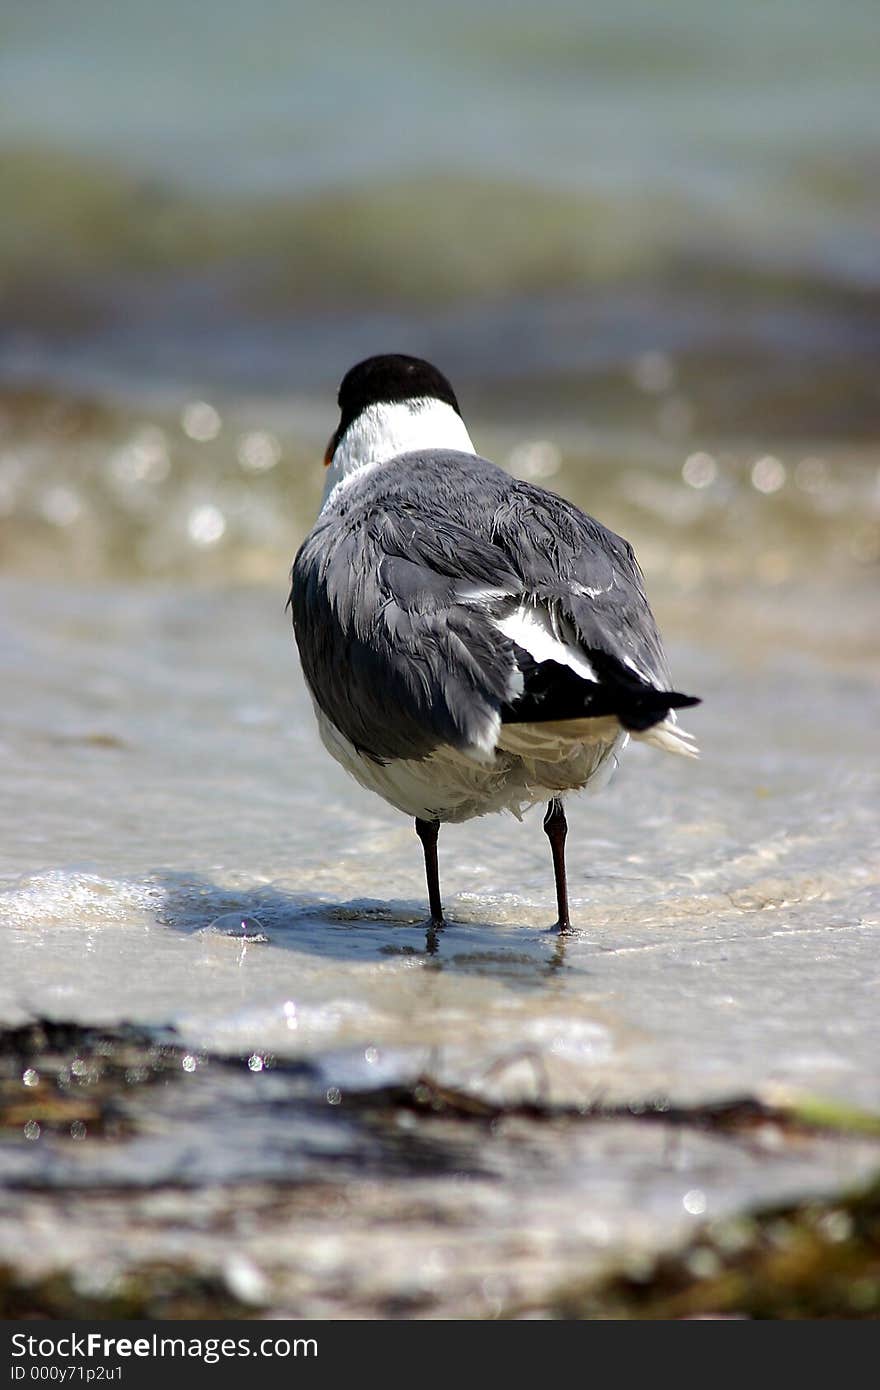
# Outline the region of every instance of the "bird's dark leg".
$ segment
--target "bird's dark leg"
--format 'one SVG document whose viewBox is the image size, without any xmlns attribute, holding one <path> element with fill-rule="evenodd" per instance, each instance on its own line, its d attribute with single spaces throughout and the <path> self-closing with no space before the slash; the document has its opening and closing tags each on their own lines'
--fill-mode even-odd
<svg viewBox="0 0 880 1390">
<path fill-rule="evenodd" d="M 562 802 L 559 798 L 554 798 L 549 802 L 543 825 L 544 829 L 549 839 L 552 852 L 558 912 L 556 930 L 563 932 L 570 930 L 570 925 L 564 850 L 567 833 L 567 822 Z"/>
<path fill-rule="evenodd" d="M 430 925 L 432 929 L 442 928 L 445 924 L 442 908 L 440 890 L 437 848 L 439 829 L 439 821 L 431 821 L 415 818 L 415 830 L 423 845 L 430 912 Z"/>
</svg>

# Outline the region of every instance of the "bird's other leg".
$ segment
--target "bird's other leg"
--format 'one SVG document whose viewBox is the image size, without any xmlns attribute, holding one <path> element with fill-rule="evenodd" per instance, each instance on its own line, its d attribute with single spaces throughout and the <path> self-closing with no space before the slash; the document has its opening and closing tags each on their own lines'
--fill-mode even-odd
<svg viewBox="0 0 880 1390">
<path fill-rule="evenodd" d="M 415 818 L 415 829 L 423 847 L 430 913 L 430 926 L 434 929 L 442 928 L 445 924 L 442 908 L 440 890 L 437 848 L 439 829 L 439 821 L 431 821 Z"/>
<path fill-rule="evenodd" d="M 553 798 L 549 803 L 543 823 L 543 827 L 550 842 L 553 860 L 558 914 L 558 918 L 555 929 L 564 932 L 570 930 L 570 923 L 565 862 L 565 844 L 567 833 L 567 822 L 562 802 L 559 798 Z"/>
</svg>

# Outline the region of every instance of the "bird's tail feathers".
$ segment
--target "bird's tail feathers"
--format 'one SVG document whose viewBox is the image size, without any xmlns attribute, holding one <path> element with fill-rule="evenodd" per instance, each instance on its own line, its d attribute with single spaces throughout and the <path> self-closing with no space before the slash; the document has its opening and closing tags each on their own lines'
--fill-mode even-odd
<svg viewBox="0 0 880 1390">
<path fill-rule="evenodd" d="M 699 758 L 699 749 L 692 734 L 678 726 L 674 710 L 670 710 L 666 718 L 642 731 L 631 731 L 634 738 L 670 753 L 692 758 Z M 687 703 L 694 704 L 699 701 L 691 699 Z"/>
</svg>

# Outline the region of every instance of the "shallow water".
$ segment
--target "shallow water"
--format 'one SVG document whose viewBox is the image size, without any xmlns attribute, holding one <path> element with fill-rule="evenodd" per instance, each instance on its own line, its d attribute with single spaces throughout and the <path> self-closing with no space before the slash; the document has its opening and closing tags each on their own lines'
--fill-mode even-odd
<svg viewBox="0 0 880 1390">
<path fill-rule="evenodd" d="M 869 1138 L 759 1139 L 756 1147 L 695 1132 L 676 1137 L 618 1123 L 591 1126 L 511 1120 L 479 1134 L 451 1119 L 388 1149 L 346 1116 L 345 1099 L 429 1074 L 497 1102 L 691 1104 L 716 1096 L 821 1097 L 879 1108 L 877 737 L 869 726 L 877 670 L 822 613 L 822 589 L 751 596 L 743 629 L 744 593 L 715 591 L 710 616 L 693 597 L 669 594 L 664 606 L 674 668 L 706 701 L 690 721 L 705 750 L 700 765 L 630 748 L 610 789 L 572 803 L 569 847 L 574 933 L 563 943 L 552 932 L 552 873 L 538 816 L 444 828 L 440 856 L 451 923 L 434 944 L 426 937 L 420 849 L 408 823 L 348 781 L 318 746 L 279 591 L 271 589 L 58 585 L 7 578 L 2 587 L 7 664 L 0 914 L 4 939 L 0 1018 L 5 1025 L 36 1017 L 171 1026 L 192 1054 L 308 1061 L 315 1069 L 306 1080 L 214 1071 L 137 1102 L 147 1132 L 126 1140 L 6 1137 L 0 1156 L 11 1192 L 0 1206 L 0 1247 L 26 1272 L 94 1264 L 96 1289 L 139 1262 L 187 1256 L 259 1302 L 316 1315 L 456 1314 L 542 1300 L 555 1284 L 684 1237 L 699 1216 L 847 1183 L 878 1164 L 880 1146 Z M 234 1236 L 221 1213 L 229 1184 L 237 1191 Z"/>
<path fill-rule="evenodd" d="M 553 883 L 539 819 L 492 819 L 442 830 L 441 850 L 451 926 L 426 956 L 419 846 L 407 821 L 348 781 L 319 746 L 279 596 L 263 590 L 58 589 L 7 582 L 6 768 L 14 794 L 4 827 L 2 914 L 8 923 L 1 1001 L 9 1019 L 39 1010 L 87 1021 L 127 1018 L 176 1025 L 193 1044 L 237 1050 L 262 1046 L 308 1054 L 352 1050 L 351 1066 L 365 1077 L 364 1049 L 379 1048 L 386 1067 L 419 1067 L 432 1047 L 459 1084 L 523 1049 L 538 1050 L 567 1095 L 602 1090 L 627 1098 L 658 1092 L 682 1099 L 786 1081 L 869 1104 L 880 1102 L 872 951 L 876 948 L 876 734 L 866 730 L 873 676 L 854 662 L 845 672 L 793 647 L 760 657 L 759 676 L 743 677 L 743 646 L 731 647 L 725 613 L 714 612 L 723 640 L 672 646 L 673 666 L 707 702 L 691 720 L 706 753 L 698 766 L 631 747 L 609 792 L 574 802 L 570 852 L 576 935 L 563 944 L 549 931 Z M 270 942 L 251 946 L 209 929 L 226 912 L 257 918 Z M 693 1039 L 709 1031 L 715 1044 L 694 1054 Z M 748 647 L 761 645 L 753 620 Z"/>
</svg>

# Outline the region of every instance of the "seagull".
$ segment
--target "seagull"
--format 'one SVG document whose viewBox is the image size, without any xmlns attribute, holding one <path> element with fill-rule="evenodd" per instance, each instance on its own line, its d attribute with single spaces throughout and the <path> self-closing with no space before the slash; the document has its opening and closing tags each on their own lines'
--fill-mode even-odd
<svg viewBox="0 0 880 1390">
<path fill-rule="evenodd" d="M 565 862 L 565 793 L 606 782 L 630 737 L 684 756 L 698 756 L 693 738 L 677 724 L 675 710 L 700 701 L 673 690 L 660 636 L 644 591 L 643 578 L 630 544 L 556 494 L 513 477 L 476 453 L 450 382 L 436 367 L 417 357 L 389 354 L 370 357 L 349 369 L 337 394 L 341 418 L 325 452 L 326 484 L 318 520 L 295 556 L 290 599 L 294 632 L 321 739 L 329 753 L 362 785 L 414 820 L 424 853 L 431 929 L 444 927 L 437 854 L 439 825 L 506 810 L 518 818 L 536 803 L 547 803 L 543 824 L 552 852 L 559 932 L 571 929 Z"/>
</svg>

